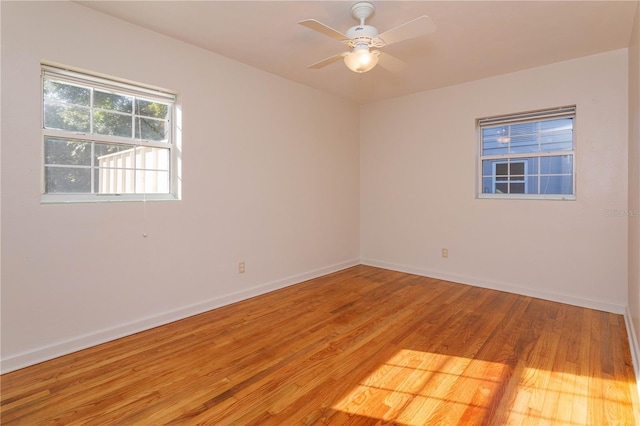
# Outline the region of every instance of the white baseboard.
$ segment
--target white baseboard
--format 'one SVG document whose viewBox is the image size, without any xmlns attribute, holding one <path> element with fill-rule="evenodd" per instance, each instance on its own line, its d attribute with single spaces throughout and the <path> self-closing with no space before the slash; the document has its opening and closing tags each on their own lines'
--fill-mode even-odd
<svg viewBox="0 0 640 426">
<path fill-rule="evenodd" d="M 298 283 L 345 269 L 360 264 L 359 259 L 355 259 L 291 276 L 234 293 L 215 298 L 199 303 L 158 314 L 153 316 L 112 327 L 32 350 L 7 357 L 0 361 L 0 370 L 2 374 L 42 362 L 123 337 L 195 315 L 233 303 L 263 294 Z"/>
<path fill-rule="evenodd" d="M 625 314 L 625 306 L 596 300 L 582 298 L 566 294 L 543 291 L 537 289 L 515 286 L 511 284 L 500 282 L 484 280 L 468 276 L 454 274 L 407 265 L 396 264 L 370 259 L 361 259 L 360 263 L 366 265 L 438 279 L 464 284 L 522 295 L 562 303 L 619 314 Z"/>
<path fill-rule="evenodd" d="M 632 316 L 628 306 L 627 305 L 624 316 L 626 328 L 628 336 L 631 355 L 635 374 L 638 393 L 640 398 L 640 346 L 637 337 L 637 335 L 632 318 Z"/>
</svg>

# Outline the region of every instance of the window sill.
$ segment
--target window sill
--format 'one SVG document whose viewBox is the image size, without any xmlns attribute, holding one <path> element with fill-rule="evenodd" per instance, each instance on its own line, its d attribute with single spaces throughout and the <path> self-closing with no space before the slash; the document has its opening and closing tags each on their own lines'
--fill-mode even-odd
<svg viewBox="0 0 640 426">
<path fill-rule="evenodd" d="M 572 194 L 487 194 L 483 193 L 477 195 L 476 199 L 492 199 L 515 200 L 546 200 L 569 201 L 576 201 L 576 196 Z"/>
<path fill-rule="evenodd" d="M 40 198 L 40 204 L 68 204 L 77 203 L 130 202 L 163 201 L 178 201 L 181 199 L 173 194 L 111 194 L 107 195 L 87 194 L 42 194 Z"/>
</svg>

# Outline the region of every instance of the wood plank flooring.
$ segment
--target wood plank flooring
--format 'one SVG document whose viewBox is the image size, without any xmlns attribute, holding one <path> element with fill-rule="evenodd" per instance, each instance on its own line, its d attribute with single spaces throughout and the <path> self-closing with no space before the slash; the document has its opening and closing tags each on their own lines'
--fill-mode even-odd
<svg viewBox="0 0 640 426">
<path fill-rule="evenodd" d="M 640 425 L 639 403 L 623 316 L 365 266 L 358 266 L 1 376 L 1 424 L 182 425 L 457 425 Z"/>
</svg>

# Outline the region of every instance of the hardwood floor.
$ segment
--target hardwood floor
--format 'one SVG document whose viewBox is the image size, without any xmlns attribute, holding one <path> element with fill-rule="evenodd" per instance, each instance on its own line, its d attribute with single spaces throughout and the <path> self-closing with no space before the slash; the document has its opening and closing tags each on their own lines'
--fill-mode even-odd
<svg viewBox="0 0 640 426">
<path fill-rule="evenodd" d="M 1 376 L 1 417 L 3 425 L 26 424 L 158 425 L 163 424 L 263 425 L 329 424 L 338 425 L 506 425 L 556 424 L 561 425 L 640 425 L 639 405 L 623 316 L 364 266 L 349 269 Z"/>
</svg>

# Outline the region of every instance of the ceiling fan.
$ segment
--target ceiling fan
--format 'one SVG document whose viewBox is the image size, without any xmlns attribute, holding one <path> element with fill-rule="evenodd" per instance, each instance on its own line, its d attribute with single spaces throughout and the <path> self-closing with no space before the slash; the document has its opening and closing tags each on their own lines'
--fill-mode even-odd
<svg viewBox="0 0 640 426">
<path fill-rule="evenodd" d="M 351 8 L 351 14 L 360 24 L 350 28 L 346 35 L 314 19 L 302 20 L 297 23 L 338 40 L 348 45 L 352 49 L 330 57 L 308 66 L 311 69 L 319 69 L 336 61 L 343 59 L 347 67 L 354 72 L 361 73 L 367 72 L 374 68 L 380 59 L 382 59 L 381 66 L 394 71 L 401 70 L 407 66 L 404 62 L 386 53 L 382 55 L 379 50 L 372 50 L 372 48 L 381 48 L 388 45 L 435 32 L 436 27 L 429 17 L 424 15 L 379 34 L 377 28 L 365 24 L 365 20 L 373 16 L 375 12 L 375 6 L 369 2 L 357 2 Z"/>
</svg>

